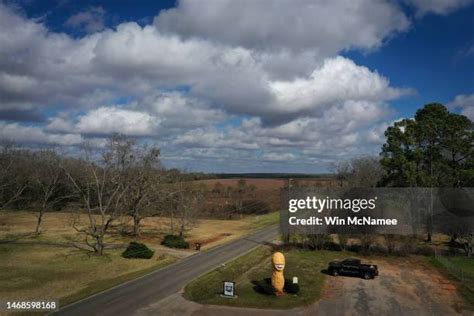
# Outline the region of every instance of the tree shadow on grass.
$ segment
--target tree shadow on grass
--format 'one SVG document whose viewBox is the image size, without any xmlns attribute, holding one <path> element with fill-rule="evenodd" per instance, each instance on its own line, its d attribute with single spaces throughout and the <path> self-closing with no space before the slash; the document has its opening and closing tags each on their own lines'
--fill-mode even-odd
<svg viewBox="0 0 474 316">
<path fill-rule="evenodd" d="M 254 291 L 260 294 L 267 295 L 275 295 L 275 292 L 271 284 L 271 278 L 264 278 L 266 279 L 257 280 L 253 280 L 250 282 L 254 285 L 253 288 Z"/>
<path fill-rule="evenodd" d="M 254 280 L 250 282 L 254 285 L 253 290 L 256 292 L 260 294 L 273 296 L 275 295 L 275 291 L 271 283 L 271 278 L 264 278 L 266 279 L 258 280 Z M 287 293 L 292 294 L 296 294 L 298 293 L 300 289 L 298 284 L 293 284 L 290 280 L 285 278 L 285 282 L 284 291 Z"/>
</svg>

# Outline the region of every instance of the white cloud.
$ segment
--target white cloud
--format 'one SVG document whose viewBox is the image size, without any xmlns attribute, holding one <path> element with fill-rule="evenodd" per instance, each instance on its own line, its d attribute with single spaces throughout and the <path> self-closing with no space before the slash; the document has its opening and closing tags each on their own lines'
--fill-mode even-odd
<svg viewBox="0 0 474 316">
<path fill-rule="evenodd" d="M 141 109 L 160 119 L 162 128 L 177 128 L 181 129 L 188 128 L 195 128 L 212 125 L 222 121 L 229 117 L 227 114 L 221 110 L 212 108 L 207 104 L 201 100 L 195 98 L 187 97 L 182 94 L 175 92 L 163 93 L 156 95 L 146 96 L 141 102 L 136 104 L 136 109 Z"/>
<path fill-rule="evenodd" d="M 60 115 L 49 119 L 48 125 L 47 125 L 45 129 L 50 132 L 54 132 L 65 133 L 71 132 L 75 130 L 74 124 L 69 120 L 65 117 L 64 117 Z"/>
<path fill-rule="evenodd" d="M 5 27 L 13 28 L 17 35 L 0 37 L 0 47 L 9 64 L 0 67 L 4 79 L 5 103 L 19 102 L 31 108 L 31 104 L 53 105 L 60 104 L 93 107 L 112 102 L 117 93 L 137 98 L 146 95 L 156 95 L 160 89 L 170 89 L 181 86 L 190 87 L 189 96 L 202 100 L 210 106 L 224 110 L 231 114 L 238 114 L 262 116 L 266 121 L 284 121 L 287 113 L 297 116 L 304 112 L 342 100 L 346 97 L 356 100 L 387 100 L 403 94 L 402 90 L 390 87 L 387 79 L 343 57 L 328 58 L 318 68 L 315 60 L 311 66 L 310 58 L 305 59 L 306 69 L 315 69 L 312 74 L 304 75 L 292 80 L 291 75 L 300 74 L 302 67 L 298 64 L 293 72 L 288 62 L 285 69 L 270 73 L 266 71 L 274 58 L 289 59 L 292 55 L 282 55 L 278 53 L 273 57 L 267 52 L 263 54 L 239 47 L 232 47 L 201 39 L 184 40 L 173 34 L 164 35 L 152 26 L 141 27 L 135 23 L 120 24 L 116 31 L 108 30 L 76 40 L 64 35 L 48 33 L 44 26 L 25 19 L 0 6 L 0 15 L 5 16 L 9 23 Z M 283 79 L 278 79 L 277 73 L 283 74 Z"/>
<path fill-rule="evenodd" d="M 253 140 L 251 136 L 247 134 L 243 131 L 238 129 L 232 129 L 225 131 L 221 131 L 215 128 L 204 128 L 187 132 L 182 135 L 178 135 L 173 142 L 175 145 L 184 145 L 192 147 L 201 148 L 213 147 L 214 148 L 228 148 L 250 150 L 259 149 L 259 145 Z"/>
<path fill-rule="evenodd" d="M 87 10 L 82 11 L 68 18 L 65 23 L 65 26 L 69 27 L 83 30 L 87 33 L 93 33 L 101 31 L 105 28 L 104 21 L 105 11 L 102 7 L 98 6 L 96 7 L 92 7 Z"/>
<path fill-rule="evenodd" d="M 55 144 L 67 146 L 78 145 L 84 141 L 81 135 L 75 134 L 51 134 L 44 132 L 41 128 L 37 127 L 28 126 L 24 126 L 17 123 L 6 123 L 0 122 L 0 134 L 3 139 L 13 140 L 18 142 L 32 144 L 36 143 L 43 144 Z"/>
<path fill-rule="evenodd" d="M 0 31 L 0 110 L 62 109 L 60 115 L 49 117 L 45 127 L 2 123 L 0 131 L 24 142 L 75 144 L 83 140 L 118 132 L 138 137 L 149 137 L 168 147 L 163 151 L 170 157 L 187 157 L 204 161 L 264 161 L 274 163 L 295 158 L 302 163 L 314 163 L 372 151 L 380 145 L 383 121 L 389 119 L 392 111 L 387 103 L 412 91 L 391 86 L 388 78 L 377 72 L 338 55 L 346 49 L 372 50 L 380 46 L 394 34 L 407 30 L 409 23 L 402 11 L 392 2 L 360 0 L 354 1 L 282 2 L 250 1 L 243 3 L 223 1 L 199 2 L 180 1 L 177 8 L 162 13 L 155 20 L 155 25 L 140 26 L 133 22 L 120 24 L 114 29 L 88 29 L 93 33 L 79 38 L 52 32 L 43 24 L 30 20 L 0 3 L 0 29 L 8 31 Z M 84 15 L 76 20 L 76 25 L 86 26 L 88 20 Z"/>
<path fill-rule="evenodd" d="M 466 116 L 472 121 L 474 121 L 474 94 L 465 95 L 461 94 L 462 95 L 457 95 L 453 101 L 448 104 L 448 107 L 455 109 L 460 109 L 462 114 Z"/>
<path fill-rule="evenodd" d="M 113 107 L 102 107 L 91 111 L 80 118 L 76 126 L 77 131 L 81 133 L 99 135 L 110 134 L 115 132 L 133 136 L 148 136 L 153 135 L 160 122 L 155 118 L 146 113 Z"/>
<path fill-rule="evenodd" d="M 404 31 L 409 27 L 409 21 L 400 9 L 393 2 L 364 0 L 342 1 L 320 1 L 298 0 L 294 1 L 274 0 L 261 1 L 247 0 L 240 1 L 224 0 L 208 0 L 204 1 L 180 0 L 177 7 L 162 12 L 155 19 L 155 23 L 159 29 L 173 33 L 177 33 L 185 37 L 195 37 L 214 40 L 234 46 L 238 46 L 265 51 L 283 50 L 302 51 L 309 50 L 316 51 L 317 55 L 329 56 L 342 50 L 352 48 L 373 49 L 379 47 L 383 41 L 393 33 Z"/>
<path fill-rule="evenodd" d="M 413 6 L 416 10 L 418 16 L 422 16 L 428 13 L 432 13 L 441 15 L 445 15 L 450 13 L 461 8 L 469 5 L 473 3 L 473 0 L 403 0 L 407 3 Z"/>
<path fill-rule="evenodd" d="M 316 110 L 322 106 L 330 107 L 329 106 L 350 100 L 355 101 L 369 101 L 376 102 L 394 99 L 411 92 L 405 89 L 397 89 L 390 87 L 388 79 L 375 72 L 371 72 L 368 68 L 362 66 L 358 66 L 352 61 L 343 57 L 335 57 L 337 58 L 327 59 L 320 68 L 315 69 L 309 78 L 302 78 L 291 81 L 276 81 L 271 83 L 270 87 L 275 96 L 282 111 L 291 113 L 297 111 Z"/>
</svg>

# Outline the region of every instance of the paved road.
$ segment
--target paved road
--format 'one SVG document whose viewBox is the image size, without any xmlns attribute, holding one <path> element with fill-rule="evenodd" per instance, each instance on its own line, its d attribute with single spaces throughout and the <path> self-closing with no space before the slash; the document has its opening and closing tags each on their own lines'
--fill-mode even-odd
<svg viewBox="0 0 474 316">
<path fill-rule="evenodd" d="M 373 280 L 365 280 L 357 277 L 327 276 L 320 299 L 309 305 L 292 309 L 264 309 L 242 308 L 214 305 L 203 305 L 185 299 L 180 293 L 176 293 L 156 303 L 140 309 L 135 312 L 133 316 L 177 315 L 182 316 L 298 316 L 324 316 L 328 315 L 349 316 L 444 316 L 457 315 L 474 316 L 473 312 L 467 309 L 462 298 L 457 293 L 455 283 L 444 276 L 437 270 L 429 265 L 420 258 L 380 258 L 369 260 L 379 266 L 380 275 Z"/>
<path fill-rule="evenodd" d="M 177 292 L 192 280 L 200 275 L 213 269 L 239 256 L 265 242 L 270 242 L 275 239 L 278 233 L 278 227 L 274 226 L 260 231 L 250 236 L 186 258 L 179 262 L 142 277 L 118 286 L 67 306 L 54 313 L 54 315 L 112 315 L 116 316 L 125 315 L 129 315 L 138 309 L 145 307 L 171 295 Z"/>
</svg>

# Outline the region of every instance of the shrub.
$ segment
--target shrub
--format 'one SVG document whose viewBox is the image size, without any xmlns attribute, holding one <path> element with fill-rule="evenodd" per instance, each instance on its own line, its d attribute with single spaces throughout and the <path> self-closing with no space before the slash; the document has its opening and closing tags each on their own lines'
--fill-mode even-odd
<svg viewBox="0 0 474 316">
<path fill-rule="evenodd" d="M 368 252 L 370 254 L 375 254 L 384 255 L 388 254 L 388 248 L 384 246 L 379 244 L 375 244 L 370 246 Z"/>
<path fill-rule="evenodd" d="M 174 235 L 166 235 L 164 238 L 164 239 L 161 244 L 168 247 L 173 248 L 178 248 L 185 249 L 189 248 L 189 243 L 185 241 L 185 240 L 182 236 Z"/>
<path fill-rule="evenodd" d="M 414 254 L 426 256 L 434 256 L 435 254 L 435 252 L 433 248 L 429 246 L 419 246 L 414 249 L 412 253 Z"/>
<path fill-rule="evenodd" d="M 347 246 L 346 245 L 346 250 L 349 251 L 355 252 L 358 253 L 362 251 L 362 246 L 358 244 L 352 244 Z"/>
<path fill-rule="evenodd" d="M 149 259 L 153 256 L 154 252 L 154 251 L 150 249 L 144 244 L 136 242 L 130 242 L 126 250 L 122 253 L 122 257 L 127 258 L 138 258 Z"/>
<path fill-rule="evenodd" d="M 333 251 L 342 251 L 342 249 L 341 245 L 332 241 L 325 241 L 323 245 L 323 249 Z"/>
<path fill-rule="evenodd" d="M 330 241 L 330 237 L 328 235 L 324 234 L 316 234 L 312 235 L 308 235 L 307 237 L 307 241 L 309 249 L 314 250 L 319 250 L 324 249 L 324 244 L 329 241 Z"/>
<path fill-rule="evenodd" d="M 284 288 L 285 292 L 289 294 L 297 294 L 300 290 L 299 284 L 296 284 L 292 283 L 292 281 L 288 279 L 285 279 L 285 283 Z"/>
</svg>

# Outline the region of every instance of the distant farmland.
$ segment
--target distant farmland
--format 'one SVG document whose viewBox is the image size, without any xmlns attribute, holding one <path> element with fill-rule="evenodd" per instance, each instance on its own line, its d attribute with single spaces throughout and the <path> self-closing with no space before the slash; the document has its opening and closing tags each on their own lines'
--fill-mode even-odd
<svg viewBox="0 0 474 316">
<path fill-rule="evenodd" d="M 293 179 L 291 181 L 293 185 L 297 183 L 301 185 L 311 185 L 324 187 L 327 186 L 336 186 L 336 181 L 333 177 L 302 178 L 257 178 L 237 177 L 233 178 L 221 178 L 202 180 L 198 180 L 197 183 L 202 183 L 206 185 L 211 189 L 216 183 L 220 183 L 224 186 L 237 186 L 239 180 L 244 179 L 247 185 L 255 185 L 257 193 L 266 193 L 274 191 L 275 192 L 279 191 L 282 188 L 288 186 L 289 179 Z"/>
<path fill-rule="evenodd" d="M 244 212 L 236 212 L 242 214 L 248 213 L 257 214 L 260 210 L 263 213 L 277 211 L 280 209 L 281 197 L 281 190 L 287 188 L 290 178 L 244 178 L 224 178 L 201 180 L 195 182 L 206 185 L 208 192 L 206 203 L 208 212 L 205 216 L 216 217 L 226 216 L 233 213 L 232 210 L 235 204 L 240 202 L 241 207 Z M 321 178 L 303 178 L 295 179 L 291 178 L 291 185 L 295 186 L 299 185 L 325 187 L 332 186 L 336 186 L 338 182 L 333 178 Z M 239 184 L 243 179 L 245 182 L 245 192 L 240 195 L 236 192 L 238 190 Z M 235 215 L 226 218 L 232 218 Z"/>
<path fill-rule="evenodd" d="M 333 178 L 335 174 L 313 174 L 291 173 L 223 173 L 219 174 L 214 174 L 214 178 L 223 179 L 241 178 L 250 179 L 254 178 L 257 179 L 288 179 L 292 178 L 301 179 L 314 179 Z"/>
</svg>

